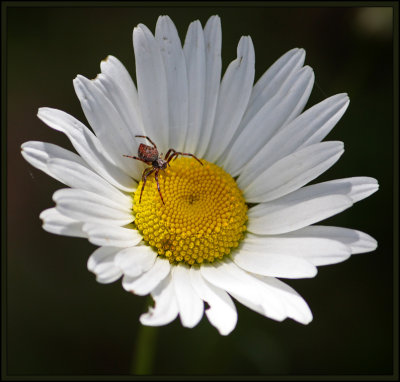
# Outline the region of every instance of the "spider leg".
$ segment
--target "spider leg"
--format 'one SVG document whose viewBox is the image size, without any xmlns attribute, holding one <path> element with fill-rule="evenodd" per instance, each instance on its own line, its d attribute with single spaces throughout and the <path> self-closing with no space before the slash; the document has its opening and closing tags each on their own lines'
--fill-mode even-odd
<svg viewBox="0 0 400 382">
<path fill-rule="evenodd" d="M 147 139 L 154 147 L 155 148 L 157 149 L 157 147 L 155 143 L 147 136 L 139 135 L 135 135 L 135 137 L 139 137 Z"/>
<path fill-rule="evenodd" d="M 169 160 L 168 159 L 171 153 L 176 152 L 174 149 L 170 148 L 167 152 L 164 158 L 164 159 L 167 163 L 168 166 L 170 166 Z"/>
<path fill-rule="evenodd" d="M 167 160 L 167 162 L 171 161 L 173 158 L 174 160 L 176 159 L 178 155 L 183 155 L 190 156 L 197 160 L 202 166 L 204 164 L 194 155 L 190 153 L 176 152 L 176 151 L 172 149 L 175 152 L 172 155 L 171 154 Z"/>
<path fill-rule="evenodd" d="M 141 201 L 143 190 L 144 190 L 148 175 L 149 175 L 155 171 L 157 169 L 151 168 L 147 168 L 143 171 L 142 176 L 143 185 L 141 190 L 139 203 L 141 203 Z"/>
<path fill-rule="evenodd" d="M 145 168 L 142 173 L 142 178 L 140 179 L 144 180 L 147 175 L 146 173 L 147 173 L 152 170 L 154 170 L 154 167 L 147 167 L 149 168 Z"/>
<path fill-rule="evenodd" d="M 162 201 L 165 206 L 165 203 L 162 196 L 160 188 L 158 176 L 159 170 L 160 169 L 156 169 L 155 172 L 155 177 L 158 190 L 159 193 Z"/>
<path fill-rule="evenodd" d="M 177 151 L 171 148 L 167 151 L 167 152 L 164 158 L 167 162 L 168 161 L 168 157 L 169 157 L 171 153 L 175 153 Z"/>
<path fill-rule="evenodd" d="M 146 165 L 150 165 L 152 164 L 148 162 L 143 160 L 144 159 L 141 159 L 135 156 L 124 155 L 122 156 L 130 158 L 141 161 L 142 162 L 148 164 Z"/>
</svg>

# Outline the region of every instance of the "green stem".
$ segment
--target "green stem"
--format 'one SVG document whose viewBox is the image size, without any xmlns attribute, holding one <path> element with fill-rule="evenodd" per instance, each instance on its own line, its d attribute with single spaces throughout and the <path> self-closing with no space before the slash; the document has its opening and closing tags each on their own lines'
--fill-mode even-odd
<svg viewBox="0 0 400 382">
<path fill-rule="evenodd" d="M 137 339 L 133 356 L 133 360 L 131 369 L 131 373 L 135 375 L 146 375 L 152 374 L 153 370 L 154 357 L 156 350 L 155 344 L 156 344 L 157 327 L 148 326 L 140 325 Z"/>
</svg>

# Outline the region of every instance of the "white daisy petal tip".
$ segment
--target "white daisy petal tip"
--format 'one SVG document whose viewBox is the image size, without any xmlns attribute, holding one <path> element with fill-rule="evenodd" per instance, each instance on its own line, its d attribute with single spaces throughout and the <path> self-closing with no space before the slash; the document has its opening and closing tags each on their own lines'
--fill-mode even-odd
<svg viewBox="0 0 400 382">
<path fill-rule="evenodd" d="M 23 152 L 26 151 L 29 146 L 29 143 L 30 141 L 26 142 L 25 142 L 20 146 L 21 152 L 24 156 L 25 153 Z"/>
<path fill-rule="evenodd" d="M 121 250 L 115 257 L 115 265 L 119 267 L 127 276 L 132 277 L 137 277 L 146 272 L 154 265 L 157 255 L 148 246 L 142 245 L 138 245 L 133 247 L 129 247 Z"/>
<path fill-rule="evenodd" d="M 153 306 L 149 306 L 148 312 L 141 315 L 139 320 L 143 325 L 154 326 L 158 326 L 165 325 L 173 321 L 178 315 L 179 310 L 175 295 L 170 274 L 150 293 L 154 303 Z"/>
<path fill-rule="evenodd" d="M 358 231 L 354 231 L 356 232 L 358 236 L 358 240 L 356 240 L 352 243 L 350 245 L 352 255 L 357 254 L 366 253 L 375 251 L 378 247 L 378 241 L 371 236 L 363 232 Z"/>
<path fill-rule="evenodd" d="M 86 78 L 86 77 L 80 74 L 77 74 L 73 80 L 73 83 L 79 83 L 87 79 Z"/>
<path fill-rule="evenodd" d="M 87 262 L 87 266 L 88 270 L 96 275 L 96 280 L 100 283 L 106 284 L 111 283 L 117 280 L 122 276 L 122 272 L 119 268 L 115 266 L 114 261 L 115 256 L 118 252 L 119 249 L 110 247 L 100 247 L 92 253 Z"/>
<path fill-rule="evenodd" d="M 293 318 L 295 321 L 303 325 L 309 325 L 313 320 L 313 315 L 311 310 L 308 306 L 306 303 L 306 308 L 303 308 L 301 315 L 295 318 Z"/>
<path fill-rule="evenodd" d="M 222 335 L 227 335 L 234 330 L 238 319 L 235 305 L 229 295 L 225 291 L 210 284 L 202 277 L 200 269 L 192 267 L 189 272 L 190 272 L 191 285 L 197 294 L 208 306 L 205 307 L 204 311 L 209 321 L 218 331 Z"/>
<path fill-rule="evenodd" d="M 304 73 L 308 76 L 313 78 L 311 79 L 314 79 L 315 75 L 313 68 L 308 65 L 305 65 L 300 71 L 300 73 Z"/>
<path fill-rule="evenodd" d="M 160 15 L 157 20 L 156 25 L 157 27 L 157 24 L 163 23 L 163 24 L 171 26 L 171 25 L 175 25 L 172 20 L 168 15 Z"/>
<path fill-rule="evenodd" d="M 328 186 L 330 184 L 335 187 L 338 186 L 347 187 L 348 191 L 347 194 L 351 199 L 355 203 L 360 201 L 370 196 L 379 190 L 379 183 L 375 178 L 363 176 L 359 176 L 361 177 L 356 177 L 341 179 L 325 182 Z"/>
<path fill-rule="evenodd" d="M 365 181 L 365 186 L 369 188 L 368 193 L 366 197 L 367 197 L 378 191 L 380 186 L 379 187 L 379 183 L 377 179 L 370 177 L 363 177 Z"/>
<path fill-rule="evenodd" d="M 86 234 L 82 228 L 82 223 L 78 221 L 69 218 L 61 214 L 54 208 L 50 208 L 45 210 L 40 213 L 39 217 L 42 221 L 42 228 L 47 232 L 59 235 L 88 238 Z"/>
<path fill-rule="evenodd" d="M 151 32 L 146 26 L 142 24 L 138 24 L 133 30 L 133 42 L 135 54 L 135 57 L 137 54 L 141 54 L 141 52 L 145 52 L 147 49 L 147 40 L 153 40 L 154 38 L 153 34 Z"/>
<path fill-rule="evenodd" d="M 148 270 L 144 272 L 138 277 L 132 277 L 125 274 L 122 280 L 122 284 L 124 289 L 138 295 L 143 296 L 148 294 L 155 290 L 171 272 L 171 267 L 168 261 L 164 259 L 157 258 Z"/>
<path fill-rule="evenodd" d="M 39 109 L 38 107 L 37 116 L 38 118 L 42 119 L 43 114 L 44 114 L 51 108 L 45 107 L 40 107 Z"/>
<path fill-rule="evenodd" d="M 176 297 L 179 309 L 179 313 L 182 325 L 188 328 L 192 328 L 196 326 L 202 318 L 204 310 L 203 300 L 198 295 L 193 287 L 190 277 L 189 267 L 185 265 L 179 265 L 172 268 L 171 273 Z"/>
<path fill-rule="evenodd" d="M 306 54 L 306 50 L 304 48 L 300 47 L 294 47 L 285 53 L 284 56 L 291 56 L 291 57 L 295 56 L 299 56 L 299 59 L 303 61 L 304 62 Z"/>
<path fill-rule="evenodd" d="M 140 33 L 147 37 L 154 37 L 152 33 L 148 27 L 144 24 L 141 23 L 137 25 L 137 27 L 133 30 L 135 31 L 136 29 L 136 33 Z"/>
<path fill-rule="evenodd" d="M 79 99 L 80 100 L 84 99 L 84 93 L 82 87 L 82 79 L 86 77 L 84 77 L 80 75 L 77 75 L 73 80 L 73 86 L 76 94 Z"/>
<path fill-rule="evenodd" d="M 107 55 L 103 60 L 101 60 L 100 64 L 100 68 L 102 72 L 105 72 L 109 66 L 117 62 L 119 63 L 120 62 L 115 56 L 111 55 Z"/>
</svg>

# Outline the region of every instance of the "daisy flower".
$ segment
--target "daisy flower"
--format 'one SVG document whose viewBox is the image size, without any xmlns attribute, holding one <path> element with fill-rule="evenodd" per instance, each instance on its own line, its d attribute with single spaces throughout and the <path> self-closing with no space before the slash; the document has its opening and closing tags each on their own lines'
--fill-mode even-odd
<svg viewBox="0 0 400 382">
<path fill-rule="evenodd" d="M 343 142 L 323 140 L 343 115 L 349 104 L 349 98 L 345 93 L 332 96 L 303 112 L 313 86 L 314 74 L 310 66 L 304 66 L 305 54 L 303 49 L 292 49 L 277 60 L 254 85 L 255 55 L 251 37 L 243 36 L 238 43 L 236 59 L 232 61 L 221 78 L 221 28 L 219 16 L 211 16 L 203 29 L 199 21 L 190 23 L 183 46 L 173 23 L 168 16 L 160 16 L 154 34 L 141 23 L 133 31 L 137 87 L 121 62 L 110 55 L 101 64 L 101 72 L 93 81 L 79 75 L 72 82 L 92 131 L 66 112 L 46 107 L 39 109 L 38 117 L 50 127 L 67 135 L 78 154 L 49 143 L 32 141 L 22 144 L 22 155 L 31 164 L 68 186 L 53 193 L 55 207 L 42 211 L 43 228 L 50 233 L 85 238 L 98 247 L 90 256 L 87 266 L 100 283 L 111 283 L 122 277 L 122 288 L 137 295 L 151 294 L 155 304 L 139 318 L 143 325 L 157 326 L 168 324 L 179 315 L 182 325 L 189 328 L 196 326 L 204 314 L 223 336 L 229 334 L 237 324 L 237 313 L 232 298 L 264 316 L 279 321 L 289 318 L 306 325 L 313 319 L 306 301 L 280 278 L 311 278 L 317 274 L 317 267 L 344 261 L 354 254 L 372 251 L 378 246 L 374 238 L 357 230 L 315 224 L 348 208 L 378 190 L 377 180 L 367 177 L 354 177 L 307 185 L 333 165 L 344 152 Z"/>
</svg>

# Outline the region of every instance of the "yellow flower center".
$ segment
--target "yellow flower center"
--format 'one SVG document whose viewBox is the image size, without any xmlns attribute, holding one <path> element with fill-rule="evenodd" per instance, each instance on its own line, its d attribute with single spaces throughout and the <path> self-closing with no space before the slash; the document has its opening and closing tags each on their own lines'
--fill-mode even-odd
<svg viewBox="0 0 400 382">
<path fill-rule="evenodd" d="M 141 181 L 134 195 L 134 205 L 135 223 L 146 243 L 155 248 L 159 255 L 165 257 L 172 263 L 184 262 L 189 265 L 213 262 L 229 254 L 233 248 L 237 247 L 242 239 L 246 230 L 247 208 L 243 195 L 233 178 L 221 168 L 202 159 L 203 167 L 195 159 L 182 157 L 170 162 L 168 169 L 159 171 L 159 185 L 165 204 L 161 201 L 154 175 L 149 175 L 139 204 L 140 195 L 143 185 Z"/>
</svg>

